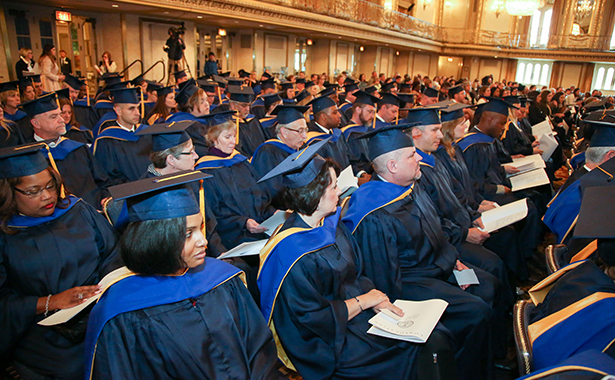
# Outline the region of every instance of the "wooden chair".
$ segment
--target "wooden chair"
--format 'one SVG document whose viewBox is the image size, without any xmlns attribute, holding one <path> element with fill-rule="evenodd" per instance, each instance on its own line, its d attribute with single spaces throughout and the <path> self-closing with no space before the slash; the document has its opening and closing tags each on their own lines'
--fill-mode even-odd
<svg viewBox="0 0 615 380">
<path fill-rule="evenodd" d="M 549 275 L 559 270 L 563 266 L 565 265 L 564 261 L 564 257 L 567 251 L 567 246 L 563 244 L 558 244 L 556 245 L 548 245 L 545 249 L 545 254 L 546 266 L 548 274 Z"/>
<path fill-rule="evenodd" d="M 513 314 L 514 334 L 516 346 L 519 373 L 521 377 L 532 372 L 532 348 L 528 334 L 529 316 L 531 312 L 535 307 L 531 300 L 520 300 L 515 304 Z"/>
</svg>

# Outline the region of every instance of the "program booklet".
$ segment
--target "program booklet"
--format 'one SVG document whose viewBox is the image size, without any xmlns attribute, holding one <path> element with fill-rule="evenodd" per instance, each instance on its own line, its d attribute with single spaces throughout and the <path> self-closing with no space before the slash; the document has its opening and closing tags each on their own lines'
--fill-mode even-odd
<svg viewBox="0 0 615 380">
<path fill-rule="evenodd" d="M 372 326 L 368 331 L 369 334 L 395 339 L 418 343 L 425 343 L 448 305 L 446 301 L 439 299 L 433 299 L 424 301 L 414 301 L 398 300 L 393 303 L 404 311 L 404 316 L 400 317 L 386 309 L 380 312 L 370 319 L 369 322 Z"/>
</svg>

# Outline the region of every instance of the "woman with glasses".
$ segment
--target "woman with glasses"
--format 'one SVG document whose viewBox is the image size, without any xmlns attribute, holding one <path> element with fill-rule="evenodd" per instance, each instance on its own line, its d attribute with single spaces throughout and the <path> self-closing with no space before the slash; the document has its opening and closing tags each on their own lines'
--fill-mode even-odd
<svg viewBox="0 0 615 380">
<path fill-rule="evenodd" d="M 22 146 L 0 150 L 0 325 L 0 364 L 5 368 L 10 362 L 23 379 L 46 379 L 50 378 L 83 379 L 83 343 L 88 312 L 75 316 L 69 323 L 50 327 L 36 324 L 58 310 L 77 306 L 99 292 L 98 283 L 104 275 L 116 268 L 116 235 L 105 219 L 91 206 L 79 198 L 65 195 L 60 174 L 49 165 L 39 144 L 27 147 Z"/>
</svg>

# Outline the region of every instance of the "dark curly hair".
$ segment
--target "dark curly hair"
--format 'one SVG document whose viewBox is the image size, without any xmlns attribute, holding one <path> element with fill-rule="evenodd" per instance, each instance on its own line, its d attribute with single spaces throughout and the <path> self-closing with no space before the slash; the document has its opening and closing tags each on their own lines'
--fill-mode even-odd
<svg viewBox="0 0 615 380">
<path fill-rule="evenodd" d="M 332 181 L 329 169 L 333 168 L 338 176 L 340 173 L 340 167 L 336 162 L 329 158 L 327 158 L 316 178 L 307 185 L 299 188 L 293 189 L 286 188 L 282 196 L 283 204 L 288 208 L 302 214 L 310 216 L 316 211 L 321 198 Z"/>
</svg>

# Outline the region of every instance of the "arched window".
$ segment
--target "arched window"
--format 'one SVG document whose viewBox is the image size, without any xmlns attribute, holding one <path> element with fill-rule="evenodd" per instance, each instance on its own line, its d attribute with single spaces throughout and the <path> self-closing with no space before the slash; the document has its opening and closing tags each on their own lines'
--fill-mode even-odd
<svg viewBox="0 0 615 380">
<path fill-rule="evenodd" d="M 613 77 L 615 72 L 615 69 L 611 67 L 611 68 L 608 69 L 607 72 L 603 88 L 605 89 L 603 90 L 611 90 L 613 81 Z"/>
<path fill-rule="evenodd" d="M 533 46 L 537 44 L 538 40 L 538 35 L 540 26 L 540 22 L 542 13 L 540 10 L 536 10 L 533 15 L 531 19 L 530 36 L 530 45 Z"/>
<path fill-rule="evenodd" d="M 550 66 L 547 64 L 543 64 L 542 72 L 540 82 L 540 84 L 549 86 L 549 80 L 550 78 L 548 77 L 549 71 Z"/>
<path fill-rule="evenodd" d="M 606 71 L 604 67 L 600 67 L 598 70 L 598 71 L 594 85 L 594 87 L 593 88 L 598 90 L 602 89 L 605 72 Z"/>
<path fill-rule="evenodd" d="M 542 61 L 523 59 L 519 59 L 517 65 L 516 81 L 528 85 L 534 84 L 535 85 L 544 85 L 548 86 L 550 82 L 550 74 L 553 62 L 549 61 Z"/>
<path fill-rule="evenodd" d="M 552 16 L 552 6 L 546 6 L 535 11 L 531 18 L 530 25 L 530 47 L 543 47 L 547 45 L 549 37 L 550 27 Z"/>
<path fill-rule="evenodd" d="M 540 45 L 543 46 L 547 45 L 549 36 L 550 26 L 552 15 L 552 9 L 549 9 L 544 12 L 540 41 Z"/>
<path fill-rule="evenodd" d="M 524 81 L 524 83 L 530 84 L 531 82 L 531 80 L 533 65 L 534 64 L 531 63 L 527 64 L 526 69 Z"/>
<path fill-rule="evenodd" d="M 540 76 L 541 66 L 540 64 L 536 64 L 534 67 L 533 75 L 532 79 L 532 83 L 536 84 L 540 83 Z"/>
<path fill-rule="evenodd" d="M 521 62 L 520 62 L 517 69 L 516 78 L 516 82 L 521 83 L 523 83 L 525 67 L 525 63 Z"/>
</svg>

